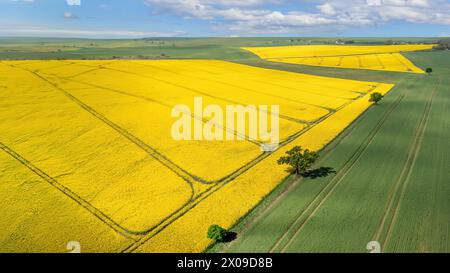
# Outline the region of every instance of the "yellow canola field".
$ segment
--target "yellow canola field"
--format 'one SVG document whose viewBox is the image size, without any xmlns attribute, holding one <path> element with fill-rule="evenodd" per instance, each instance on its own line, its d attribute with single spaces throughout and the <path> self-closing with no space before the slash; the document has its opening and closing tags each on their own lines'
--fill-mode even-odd
<svg viewBox="0 0 450 273">
<path fill-rule="evenodd" d="M 0 150 L 0 175 L 1 181 L 0 186 L 1 206 L 0 210 L 2 219 L 0 223 L 0 252 L 17 253 L 30 252 L 44 252 L 57 253 L 69 251 L 66 248 L 69 241 L 81 242 L 81 252 L 117 252 L 135 241 L 116 232 L 97 218 L 84 208 L 57 190 L 14 158 Z"/>
<path fill-rule="evenodd" d="M 316 66 L 345 68 L 362 69 L 391 71 L 417 73 L 425 73 L 422 69 L 416 66 L 409 60 L 400 53 L 432 49 L 435 45 L 431 44 L 429 45 L 394 45 L 372 46 L 354 46 L 332 45 L 291 46 L 269 47 L 249 47 L 244 49 L 257 55 L 261 58 L 276 62 Z"/>
<path fill-rule="evenodd" d="M 0 61 L 0 79 L 3 87 L 0 96 L 0 159 L 1 203 L 0 214 L 11 220 L 0 228 L 0 251 L 34 251 L 65 252 L 65 241 L 81 241 L 85 251 L 185 251 L 194 252 L 203 250 L 210 242 L 205 239 L 206 227 L 214 222 L 228 227 L 252 208 L 286 176 L 285 168 L 277 165 L 275 160 L 291 146 L 300 145 L 314 149 L 320 149 L 335 137 L 369 106 L 368 97 L 372 92 L 387 93 L 393 86 L 384 84 L 322 77 L 258 68 L 221 61 L 172 61 Z M 193 109 L 193 98 L 202 96 L 205 105 L 214 104 L 224 107 L 230 104 L 281 105 L 280 131 L 284 147 L 271 155 L 262 152 L 258 143 L 247 141 L 176 141 L 170 137 L 171 124 L 176 120 L 169 115 L 173 107 L 184 103 Z M 77 224 L 68 224 L 69 219 Z"/>
<path fill-rule="evenodd" d="M 76 194 L 72 200 L 85 202 L 108 216 L 112 221 L 111 226 L 137 232 L 148 230 L 191 200 L 193 193 L 189 184 L 143 150 L 103 123 L 65 96 L 55 88 L 29 72 L 14 68 L 8 68 L 0 63 L 0 75 L 7 75 L 7 81 L 1 81 L 9 87 L 0 94 L 0 143 L 6 146 Z"/>
</svg>

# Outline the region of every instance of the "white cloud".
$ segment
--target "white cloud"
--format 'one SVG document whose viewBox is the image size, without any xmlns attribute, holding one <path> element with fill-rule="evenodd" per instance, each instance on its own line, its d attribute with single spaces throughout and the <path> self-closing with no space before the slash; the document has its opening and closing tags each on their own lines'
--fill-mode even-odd
<svg viewBox="0 0 450 273">
<path fill-rule="evenodd" d="M 81 4 L 81 0 L 66 0 L 67 4 L 70 6 L 80 6 Z"/>
<path fill-rule="evenodd" d="M 64 12 L 64 18 L 69 19 L 78 19 L 79 17 L 70 12 Z"/>
<path fill-rule="evenodd" d="M 381 0 L 368 0 L 366 1 L 367 5 L 372 6 L 380 6 L 381 4 Z"/>
<path fill-rule="evenodd" d="M 318 5 L 317 7 L 320 11 L 322 13 L 328 15 L 335 15 L 336 13 L 336 12 L 331 4 L 327 3 L 326 3 L 322 5 Z"/>
<path fill-rule="evenodd" d="M 302 9 L 305 3 L 310 4 L 314 1 L 304 0 L 296 0 L 297 8 L 282 12 L 275 9 L 269 9 L 267 4 L 282 4 L 288 0 L 145 0 L 146 4 L 163 12 L 171 13 L 189 19 L 210 20 L 214 26 L 245 33 L 289 33 L 300 31 L 306 28 L 322 28 L 327 25 L 331 28 L 344 27 L 355 27 L 382 24 L 395 20 L 405 21 L 415 23 L 450 24 L 450 3 L 446 0 L 318 0 L 316 6 L 318 12 L 306 12 Z M 278 5 L 269 5 L 273 7 Z"/>
<path fill-rule="evenodd" d="M 169 12 L 183 16 L 187 19 L 193 19 L 193 18 L 213 21 L 217 19 L 225 21 L 222 25 L 226 27 L 230 30 L 246 32 L 247 31 L 257 33 L 263 30 L 266 32 L 284 32 L 288 29 L 318 25 L 326 25 L 333 24 L 337 21 L 332 18 L 327 18 L 319 14 L 309 14 L 296 11 L 288 12 L 283 12 L 265 9 L 263 6 L 269 3 L 281 3 L 281 1 L 266 1 L 262 0 L 240 1 L 232 1 L 186 0 L 148 0 L 145 2 L 153 7 L 158 7 L 163 11 Z"/>
</svg>

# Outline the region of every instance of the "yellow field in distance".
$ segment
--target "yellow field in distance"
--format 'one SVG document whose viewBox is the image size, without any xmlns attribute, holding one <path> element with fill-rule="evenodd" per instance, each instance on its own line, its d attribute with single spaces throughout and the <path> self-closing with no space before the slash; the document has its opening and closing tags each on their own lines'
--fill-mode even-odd
<svg viewBox="0 0 450 273">
<path fill-rule="evenodd" d="M 205 235 L 210 224 L 217 224 L 230 227 L 278 185 L 286 175 L 285 168 L 277 165 L 276 161 L 286 150 L 298 145 L 319 151 L 371 105 L 367 100 L 372 92 L 387 93 L 393 86 L 387 84 L 330 78 L 259 68 L 221 61 L 203 60 L 117 61 L 56 61 L 0 61 L 1 90 L 0 95 L 0 193 L 1 201 L 0 214 L 4 218 L 0 227 L 0 251 L 35 252 L 40 251 L 65 252 L 67 241 L 79 241 L 85 252 L 198 252 L 206 248 L 210 242 Z M 170 116 L 173 107 L 180 104 L 192 106 L 194 97 L 203 97 L 204 105 L 213 104 L 223 107 L 230 104 L 249 105 L 280 105 L 281 148 L 272 154 L 261 152 L 261 140 L 233 141 L 177 141 L 171 138 L 171 127 L 175 119 Z M 235 130 L 221 124 L 224 130 Z"/>
<path fill-rule="evenodd" d="M 432 49 L 434 45 L 394 45 L 372 46 L 354 46 L 332 45 L 291 46 L 269 47 L 249 47 L 244 49 L 253 53 L 264 59 L 275 62 L 317 66 L 345 68 L 377 70 L 417 73 L 425 73 L 422 69 L 416 66 L 408 59 L 401 54 L 401 52 L 408 52 Z"/>
</svg>

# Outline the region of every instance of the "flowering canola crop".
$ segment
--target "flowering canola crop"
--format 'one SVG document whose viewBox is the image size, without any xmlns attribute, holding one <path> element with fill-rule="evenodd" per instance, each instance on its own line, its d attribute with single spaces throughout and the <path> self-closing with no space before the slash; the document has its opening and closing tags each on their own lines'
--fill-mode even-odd
<svg viewBox="0 0 450 273">
<path fill-rule="evenodd" d="M 405 52 L 433 49 L 434 44 L 429 45 L 400 45 L 368 46 L 353 46 L 331 45 L 293 46 L 267 47 L 249 47 L 244 49 L 249 51 L 257 55 L 261 58 L 271 61 L 276 62 L 317 66 L 347 68 L 391 71 L 417 73 L 425 73 L 422 69 L 416 66 L 409 60 L 400 53 Z"/>
<path fill-rule="evenodd" d="M 286 176 L 285 168 L 277 165 L 276 160 L 288 149 L 297 144 L 317 151 L 328 143 L 370 106 L 368 99 L 372 92 L 387 93 L 393 85 L 313 76 L 253 67 L 221 61 L 201 60 L 128 61 L 0 61 L 0 132 L 0 192 L 1 200 L 0 215 L 5 218 L 0 227 L 0 251 L 39 251 L 64 252 L 66 241 L 80 241 L 84 251 L 134 251 L 139 252 L 202 251 L 210 242 L 204 235 L 209 224 L 219 224 L 228 227 L 250 210 Z M 205 105 L 213 104 L 223 107 L 230 104 L 249 105 L 280 105 L 281 148 L 272 154 L 261 152 L 258 138 L 253 141 L 177 141 L 170 136 L 170 130 L 174 120 L 170 111 L 177 105 L 183 104 L 193 107 L 194 97 L 202 97 Z M 222 130 L 235 130 L 222 124 Z"/>
</svg>

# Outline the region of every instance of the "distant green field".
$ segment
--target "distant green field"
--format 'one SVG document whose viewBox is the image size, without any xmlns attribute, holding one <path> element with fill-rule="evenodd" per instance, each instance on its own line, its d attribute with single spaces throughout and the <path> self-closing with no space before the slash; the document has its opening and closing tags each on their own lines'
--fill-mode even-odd
<svg viewBox="0 0 450 273">
<path fill-rule="evenodd" d="M 448 120 L 450 104 L 450 52 L 420 52 L 406 55 L 422 68 L 431 67 L 436 71 L 433 75 L 410 75 L 395 73 L 370 73 L 361 77 L 398 83 L 381 105 L 372 108 L 327 149 L 322 152 L 323 158 L 318 166 L 333 167 L 338 173 L 325 178 L 296 180 L 290 179 L 232 229 L 239 234 L 237 240 L 230 244 L 213 246 L 209 251 L 242 252 L 367 252 L 366 244 L 372 240 L 380 241 L 383 251 L 392 252 L 450 252 L 450 185 L 449 180 L 450 152 L 450 124 Z M 360 78 L 356 71 L 343 69 L 339 72 L 329 69 L 316 74 L 336 74 L 343 77 Z M 296 68 L 305 72 L 308 68 Z"/>
<path fill-rule="evenodd" d="M 109 40 L 73 39 L 53 38 L 0 38 L 0 59 L 93 59 L 98 58 L 102 59 L 117 58 L 193 58 L 239 60 L 257 58 L 252 54 L 240 49 L 240 47 L 257 46 L 269 46 L 298 45 L 335 43 L 339 38 L 295 38 L 283 37 L 281 38 L 160 38 Z M 388 41 L 401 42 L 431 43 L 436 42 L 439 38 L 347 38 L 342 40 L 351 41 L 360 44 L 383 44 Z"/>
</svg>

